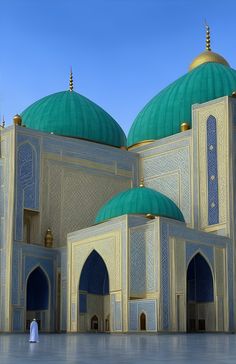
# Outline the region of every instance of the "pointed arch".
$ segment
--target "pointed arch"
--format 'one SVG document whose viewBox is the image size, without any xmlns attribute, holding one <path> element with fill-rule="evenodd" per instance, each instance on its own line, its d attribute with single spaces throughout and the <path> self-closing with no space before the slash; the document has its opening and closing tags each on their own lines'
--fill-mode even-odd
<svg viewBox="0 0 236 364">
<path fill-rule="evenodd" d="M 80 291 L 86 291 L 86 292 L 100 295 L 104 295 L 109 294 L 109 275 L 106 264 L 100 254 L 96 250 L 92 250 L 92 251 L 87 258 L 85 262 L 81 271 L 79 282 L 79 287 L 78 287 Z"/>
<path fill-rule="evenodd" d="M 143 311 L 140 315 L 140 330 L 142 331 L 146 331 L 146 313 L 144 312 Z"/>
<path fill-rule="evenodd" d="M 27 279 L 26 288 L 26 310 L 29 311 L 44 310 L 48 310 L 49 308 L 50 283 L 48 277 L 46 273 L 41 266 L 37 265 L 39 266 L 34 267 L 28 275 Z"/>
<path fill-rule="evenodd" d="M 201 253 L 198 253 L 193 256 L 188 266 L 187 273 L 187 298 L 188 302 L 192 301 L 193 302 L 214 302 L 214 293 L 213 276 L 211 268 L 209 264 L 205 258 Z"/>
<path fill-rule="evenodd" d="M 98 317 L 99 316 L 95 315 L 91 318 L 91 330 L 98 330 Z"/>
</svg>

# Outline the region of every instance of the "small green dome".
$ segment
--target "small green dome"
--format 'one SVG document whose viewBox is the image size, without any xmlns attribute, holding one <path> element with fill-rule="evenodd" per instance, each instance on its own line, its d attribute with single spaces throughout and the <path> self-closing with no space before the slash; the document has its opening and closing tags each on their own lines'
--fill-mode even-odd
<svg viewBox="0 0 236 364">
<path fill-rule="evenodd" d="M 116 195 L 112 198 L 98 211 L 95 222 L 99 223 L 112 218 L 120 216 L 126 214 L 150 214 L 150 215 L 166 217 L 184 222 L 184 218 L 180 210 L 173 201 L 161 193 L 149 188 L 145 187 L 138 187 L 123 191 Z"/>
<path fill-rule="evenodd" d="M 147 140 L 157 140 L 180 132 L 180 126 L 183 122 L 187 122 L 191 127 L 192 112 L 191 108 L 193 104 L 206 102 L 214 99 L 232 94 L 236 89 L 236 71 L 228 66 L 218 63 L 212 62 L 208 62 L 202 64 L 175 81 L 164 89 L 149 102 L 138 115 L 133 123 L 128 136 L 128 147 Z"/>
<path fill-rule="evenodd" d="M 30 128 L 45 132 L 71 137 L 79 138 L 113 146 L 118 147 L 126 146 L 126 137 L 123 131 L 116 121 L 106 112 L 100 107 L 90 100 L 74 91 L 65 91 L 52 94 L 39 100 L 34 103 L 21 113 L 23 124 Z"/>
</svg>

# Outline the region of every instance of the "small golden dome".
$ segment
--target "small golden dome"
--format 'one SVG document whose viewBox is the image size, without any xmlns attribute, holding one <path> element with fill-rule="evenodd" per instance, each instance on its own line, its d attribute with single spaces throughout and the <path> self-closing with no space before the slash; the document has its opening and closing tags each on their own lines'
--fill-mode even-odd
<svg viewBox="0 0 236 364">
<path fill-rule="evenodd" d="M 22 119 L 20 115 L 18 114 L 16 114 L 13 118 L 13 123 L 16 125 L 21 125 L 22 123 Z"/>
<path fill-rule="evenodd" d="M 180 128 L 181 132 L 191 129 L 190 128 L 190 127 L 189 123 L 185 122 L 184 122 L 182 123 L 181 124 Z"/>
<path fill-rule="evenodd" d="M 190 71 L 195 68 L 199 66 L 204 63 L 211 62 L 220 63 L 224 65 L 229 66 L 228 62 L 220 55 L 209 50 L 206 50 L 196 57 L 190 65 L 189 68 Z"/>
</svg>

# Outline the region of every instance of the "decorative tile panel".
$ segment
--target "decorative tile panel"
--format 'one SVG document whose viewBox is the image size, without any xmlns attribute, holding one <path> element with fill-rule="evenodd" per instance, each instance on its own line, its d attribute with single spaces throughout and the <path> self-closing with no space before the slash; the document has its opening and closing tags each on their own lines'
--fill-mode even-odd
<svg viewBox="0 0 236 364">
<path fill-rule="evenodd" d="M 40 165 L 40 155 L 39 140 L 34 137 L 22 134 L 17 134 L 17 152 L 16 185 L 16 192 L 15 209 L 16 213 L 15 232 L 16 240 L 23 241 L 23 209 L 25 208 L 39 210 L 39 187 Z"/>
<path fill-rule="evenodd" d="M 23 310 L 22 308 L 18 309 L 19 308 L 14 308 L 13 311 L 13 331 L 22 331 L 23 329 L 24 324 L 23 323 Z"/>
<path fill-rule="evenodd" d="M 207 158 L 208 180 L 208 225 L 217 224 L 219 221 L 219 214 L 218 191 L 218 179 L 217 156 L 217 140 L 216 119 L 211 114 L 207 120 Z"/>
<path fill-rule="evenodd" d="M 202 244 L 195 244 L 188 242 L 186 242 L 186 269 L 188 265 L 193 256 L 199 252 L 200 253 L 201 253 L 207 258 L 211 265 L 212 270 L 214 271 L 214 260 L 213 247 L 204 245 Z"/>
<path fill-rule="evenodd" d="M 162 224 L 161 229 L 161 242 L 160 240 L 161 248 L 161 280 L 162 302 L 162 326 L 163 330 L 168 330 L 169 328 L 169 305 L 170 301 L 169 286 L 170 285 L 169 280 L 169 241 L 168 237 L 169 237 L 168 227 L 166 224 Z"/>
<path fill-rule="evenodd" d="M 185 146 L 179 147 L 178 144 L 171 144 L 168 150 L 161 146 L 157 148 L 154 155 L 146 157 L 143 152 L 144 157 L 141 160 L 143 167 L 143 174 L 145 177 L 145 186 L 152 188 L 164 194 L 173 200 L 181 210 L 187 223 L 191 223 L 191 182 L 190 151 L 189 146 Z"/>
<path fill-rule="evenodd" d="M 65 245 L 68 233 L 93 225 L 95 220 L 95 217 L 100 207 L 110 198 L 115 194 L 130 187 L 130 180 L 125 178 L 118 178 L 110 176 L 100 175 L 89 172 L 81 171 L 79 167 L 75 168 L 71 168 L 68 164 L 45 160 L 44 161 L 43 205 L 42 218 L 42 240 L 48 225 L 52 230 L 55 242 L 60 246 Z"/>
<path fill-rule="evenodd" d="M 152 292 L 155 290 L 157 278 L 155 274 L 154 259 L 154 235 L 153 228 L 141 227 L 143 228 L 136 228 L 130 229 L 131 234 L 130 235 L 130 295 L 134 296 L 148 292 Z"/>
<path fill-rule="evenodd" d="M 143 299 L 145 300 L 135 300 L 129 301 L 129 330 L 132 331 L 136 331 L 140 330 L 140 321 L 139 323 L 141 313 L 145 313 L 146 317 L 146 329 L 149 331 L 157 331 L 157 327 L 156 306 L 156 300 L 149 300 Z"/>
<path fill-rule="evenodd" d="M 115 309 L 114 313 L 115 321 L 114 319 L 115 323 L 115 331 L 121 331 L 122 329 L 122 321 L 121 306 L 121 302 L 115 302 Z"/>
</svg>

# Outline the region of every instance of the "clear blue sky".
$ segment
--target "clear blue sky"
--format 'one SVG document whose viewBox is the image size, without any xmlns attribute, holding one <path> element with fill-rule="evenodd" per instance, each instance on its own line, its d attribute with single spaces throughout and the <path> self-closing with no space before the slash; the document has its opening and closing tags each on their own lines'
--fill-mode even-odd
<svg viewBox="0 0 236 364">
<path fill-rule="evenodd" d="M 205 17 L 211 28 L 212 50 L 221 54 L 226 58 L 232 67 L 236 67 L 235 31 L 236 1 L 232 0 L 82 0 L 0 0 L 0 118 L 4 114 L 7 124 L 11 124 L 14 114 L 19 113 L 36 100 L 51 93 L 68 89 L 70 65 L 73 67 L 75 90 L 98 104 L 113 116 L 127 133 L 136 115 L 148 101 L 164 87 L 185 73 L 194 57 L 205 49 L 204 21 Z"/>
</svg>

